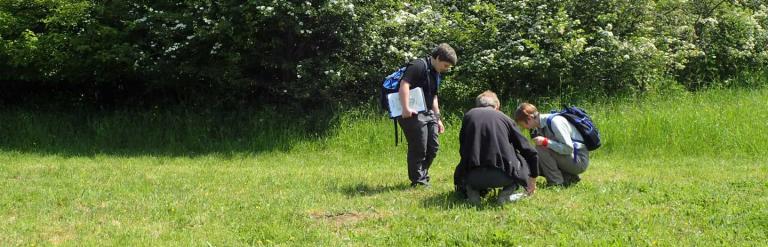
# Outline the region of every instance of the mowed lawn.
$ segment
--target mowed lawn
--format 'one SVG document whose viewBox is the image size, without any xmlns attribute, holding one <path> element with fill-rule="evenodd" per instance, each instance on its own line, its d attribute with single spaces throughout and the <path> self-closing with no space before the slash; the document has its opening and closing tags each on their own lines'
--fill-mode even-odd
<svg viewBox="0 0 768 247">
<path fill-rule="evenodd" d="M 15 110 L 4 111 L 1 136 L 6 135 L 0 150 L 0 246 L 39 245 L 214 246 L 271 245 L 288 246 L 539 246 L 543 245 L 694 246 L 760 246 L 768 242 L 768 120 L 768 90 L 741 91 L 717 90 L 708 92 L 586 105 L 602 130 L 605 146 L 592 154 L 592 162 L 581 183 L 571 188 L 540 188 L 534 196 L 519 202 L 500 206 L 490 199 L 475 207 L 453 196 L 452 172 L 458 160 L 458 117 L 448 118 L 448 132 L 441 137 L 442 146 L 432 170 L 433 186 L 428 189 L 408 187 L 405 165 L 405 145 L 393 146 L 392 123 L 375 114 L 357 113 L 340 116 L 329 133 L 293 139 L 288 146 L 251 151 L 236 145 L 229 151 L 219 145 L 206 152 L 205 145 L 195 146 L 195 152 L 151 152 L 151 148 L 165 146 L 156 135 L 148 135 L 147 149 L 120 150 L 121 145 L 137 146 L 132 141 L 143 127 L 153 134 L 153 127 L 119 120 L 137 132 L 115 135 L 119 125 L 104 127 L 114 116 L 88 120 L 87 131 L 77 131 L 77 122 L 57 114 Z M 243 139 L 260 137 L 265 142 L 284 140 L 273 134 L 254 134 L 278 129 L 247 131 Z M 192 126 L 185 129 L 169 128 L 186 134 Z M 36 119 L 48 119 L 41 123 L 31 123 Z M 55 139 L 63 134 L 71 140 Z M 71 127 L 75 134 L 64 133 Z M 20 132 L 10 133 L 11 126 Z M 46 136 L 58 141 L 45 141 Z"/>
</svg>

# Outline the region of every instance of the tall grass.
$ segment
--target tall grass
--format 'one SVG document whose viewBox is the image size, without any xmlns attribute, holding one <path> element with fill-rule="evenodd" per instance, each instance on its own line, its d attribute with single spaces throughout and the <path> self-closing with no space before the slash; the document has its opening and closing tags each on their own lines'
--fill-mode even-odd
<svg viewBox="0 0 768 247">
<path fill-rule="evenodd" d="M 768 155 L 768 123 L 765 119 L 768 115 L 768 90 L 735 90 L 724 89 L 706 91 L 698 93 L 679 93 L 668 95 L 612 100 L 596 103 L 586 103 L 580 106 L 588 111 L 598 126 L 604 144 L 594 155 L 601 156 L 605 155 L 638 158 L 646 157 L 651 158 L 698 156 L 731 158 L 736 157 L 755 157 Z M 368 110 L 351 111 L 343 115 L 332 145 L 358 152 L 365 151 L 371 155 L 389 149 L 394 143 L 392 122 Z M 446 122 L 449 131 L 441 137 L 442 145 L 447 152 L 458 150 L 457 141 L 461 120 L 461 112 L 451 112 Z M 559 109 L 557 103 L 544 102 L 539 111 L 546 112 Z M 513 105 L 502 110 L 511 117 L 514 110 Z"/>
<path fill-rule="evenodd" d="M 593 106 L 594 118 L 598 120 L 605 143 L 600 153 L 634 158 L 695 157 L 703 156 L 728 158 L 737 157 L 759 157 L 768 154 L 764 147 L 768 147 L 768 125 L 764 118 L 768 115 L 768 90 L 745 91 L 741 90 L 714 90 L 693 94 L 684 94 L 668 97 L 658 97 L 616 102 L 598 106 Z"/>
<path fill-rule="evenodd" d="M 326 134 L 332 127 L 332 117 L 322 117 L 307 119 L 268 110 L 245 110 L 241 112 L 219 112 L 207 111 L 195 112 L 177 109 L 144 111 L 126 110 L 110 112 L 76 111 L 63 112 L 51 111 L 31 111 L 23 109 L 2 109 L 0 113 L 0 149 L 48 153 L 64 155 L 91 155 L 101 153 L 135 155 L 139 154 L 180 156 L 213 153 L 231 153 L 275 151 L 287 151 L 295 143 L 307 138 L 315 138 Z"/>
</svg>

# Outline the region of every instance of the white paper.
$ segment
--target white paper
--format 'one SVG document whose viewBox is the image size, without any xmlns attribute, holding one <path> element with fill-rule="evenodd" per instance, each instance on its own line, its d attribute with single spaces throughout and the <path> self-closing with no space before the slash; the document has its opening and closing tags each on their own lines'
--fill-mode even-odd
<svg viewBox="0 0 768 247">
<path fill-rule="evenodd" d="M 409 91 L 409 106 L 411 110 L 418 112 L 422 112 L 426 111 L 425 97 L 421 88 L 417 87 Z M 398 117 L 402 115 L 402 106 L 401 106 L 399 93 L 395 92 L 387 95 L 388 100 L 390 108 L 390 117 L 393 118 Z"/>
</svg>

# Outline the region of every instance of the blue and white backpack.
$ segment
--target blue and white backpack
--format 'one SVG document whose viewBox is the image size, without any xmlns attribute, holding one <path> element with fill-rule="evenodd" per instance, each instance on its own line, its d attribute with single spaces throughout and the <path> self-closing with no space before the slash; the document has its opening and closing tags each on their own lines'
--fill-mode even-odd
<svg viewBox="0 0 768 247">
<path fill-rule="evenodd" d="M 562 116 L 574 125 L 584 139 L 585 140 L 573 140 L 575 141 L 583 143 L 587 148 L 590 151 L 598 149 L 601 145 L 601 139 L 599 131 L 590 117 L 582 108 L 571 106 L 558 111 L 551 111 L 552 115 L 547 118 L 547 125 L 551 127 L 552 118 L 557 115 Z"/>
<path fill-rule="evenodd" d="M 383 109 L 389 113 L 390 109 L 387 97 L 388 94 L 394 93 L 398 92 L 399 88 L 399 84 L 409 64 L 406 64 L 397 70 L 386 77 L 385 78 L 380 89 L 380 103 Z M 425 58 L 419 59 L 418 60 L 424 63 L 427 69 L 425 71 L 427 80 L 430 80 L 430 67 L 428 63 Z M 437 78 L 436 87 L 440 88 L 439 87 L 441 81 L 441 77 L 439 75 Z"/>
<path fill-rule="evenodd" d="M 383 82 L 380 89 L 380 96 L 379 100 L 382 108 L 388 112 L 390 112 L 389 102 L 386 95 L 398 92 L 399 88 L 399 84 L 409 64 L 406 64 L 391 74 L 386 77 Z M 430 74 L 430 67 L 426 59 L 427 58 L 417 59 L 423 62 L 426 68 L 426 77 L 429 81 L 431 77 Z M 397 123 L 396 118 L 393 118 L 393 122 L 395 134 L 395 145 L 399 144 L 398 143 L 398 138 Z M 441 80 L 440 76 L 437 76 L 436 87 L 440 88 L 439 87 Z"/>
</svg>

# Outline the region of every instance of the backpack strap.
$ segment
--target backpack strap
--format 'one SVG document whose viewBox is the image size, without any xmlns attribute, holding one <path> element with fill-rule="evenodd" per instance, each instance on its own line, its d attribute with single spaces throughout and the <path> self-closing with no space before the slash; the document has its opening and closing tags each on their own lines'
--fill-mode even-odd
<svg viewBox="0 0 768 247">
<path fill-rule="evenodd" d="M 428 57 L 424 58 L 419 60 L 423 61 L 425 65 L 426 79 L 426 83 L 429 91 L 431 94 L 433 84 L 431 82 L 431 72 L 430 65 L 427 61 Z M 439 86 L 439 83 L 440 79 L 439 78 L 439 74 L 438 76 L 437 82 Z"/>
<path fill-rule="evenodd" d="M 547 124 L 547 126 L 553 134 L 555 134 L 553 129 L 552 126 L 552 120 L 555 116 L 560 115 L 557 113 L 553 113 L 548 116 L 546 120 Z M 573 151 L 573 159 L 574 165 L 577 161 L 578 151 L 578 149 L 574 144 Z M 583 143 L 583 141 L 576 140 L 571 137 L 567 137 L 572 139 L 572 142 L 576 142 L 584 144 Z"/>
<path fill-rule="evenodd" d="M 395 146 L 398 146 L 398 132 L 397 119 L 395 118 L 393 118 L 394 133 L 395 141 Z"/>
<path fill-rule="evenodd" d="M 547 127 L 551 129 L 549 130 L 554 133 L 552 127 L 551 128 L 552 119 L 558 114 L 554 113 L 552 114 L 549 115 L 551 116 L 548 116 L 546 120 L 547 124 Z"/>
<path fill-rule="evenodd" d="M 578 149 L 579 148 L 574 147 L 573 150 L 574 150 L 573 153 L 573 163 L 576 164 L 577 162 L 578 152 L 579 154 Z"/>
</svg>

